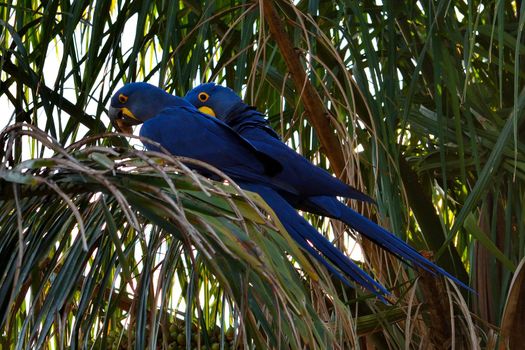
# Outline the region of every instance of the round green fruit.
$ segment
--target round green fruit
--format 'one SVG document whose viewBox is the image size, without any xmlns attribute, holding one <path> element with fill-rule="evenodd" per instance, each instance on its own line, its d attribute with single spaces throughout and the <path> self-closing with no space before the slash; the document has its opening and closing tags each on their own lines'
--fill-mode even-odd
<svg viewBox="0 0 525 350">
<path fill-rule="evenodd" d="M 179 333 L 177 337 L 177 343 L 181 345 L 185 345 L 186 341 L 186 335 L 181 333 Z"/>
</svg>

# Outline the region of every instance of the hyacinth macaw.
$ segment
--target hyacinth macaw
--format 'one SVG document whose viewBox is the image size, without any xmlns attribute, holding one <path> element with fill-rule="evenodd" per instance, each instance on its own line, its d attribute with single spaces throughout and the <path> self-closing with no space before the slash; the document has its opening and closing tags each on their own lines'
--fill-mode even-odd
<svg viewBox="0 0 525 350">
<path fill-rule="evenodd" d="M 206 83 L 198 86 L 186 94 L 185 99 L 202 111 L 226 123 L 236 132 L 247 140 L 259 151 L 279 161 L 284 168 L 271 179 L 285 184 L 297 191 L 292 193 L 277 189 L 279 193 L 292 206 L 298 209 L 340 220 L 353 229 L 396 256 L 401 260 L 409 264 L 415 265 L 432 272 L 436 272 L 448 277 L 469 290 L 471 289 L 438 266 L 431 262 L 402 240 L 342 203 L 334 196 L 340 196 L 364 201 L 373 202 L 369 197 L 348 185 L 343 183 L 322 169 L 316 166 L 290 148 L 280 140 L 279 136 L 269 125 L 264 115 L 253 107 L 248 105 L 231 89 L 212 83 Z"/>
<path fill-rule="evenodd" d="M 442 274 L 467 287 L 449 274 L 423 257 L 403 241 L 339 202 L 334 196 L 342 196 L 371 201 L 367 196 L 339 181 L 323 170 L 314 166 L 280 141 L 275 133 L 267 124 L 263 116 L 252 108 L 240 103 L 240 98 L 230 90 L 224 88 L 234 103 L 212 104 L 211 95 L 206 91 L 207 97 L 197 92 L 197 99 L 201 102 L 209 102 L 198 104 L 200 111 L 191 103 L 193 91 L 187 95 L 187 100 L 169 94 L 147 83 L 134 83 L 126 85 L 115 93 L 112 99 L 109 114 L 112 121 L 117 128 L 126 132 L 131 132 L 131 125 L 143 123 L 140 134 L 160 144 L 173 154 L 198 159 L 216 167 L 232 178 L 244 189 L 258 193 L 272 208 L 288 232 L 297 243 L 316 258 L 336 276 L 349 285 L 346 275 L 384 300 L 383 296 L 389 294 L 387 290 L 362 270 L 318 232 L 295 211 L 294 207 L 339 219 L 405 261 Z M 233 110 L 251 115 L 245 124 L 232 122 L 231 115 Z M 296 178 L 304 176 L 311 179 L 313 186 Z M 158 150 L 154 145 L 146 144 L 147 149 Z M 223 119 L 234 126 L 234 130 L 219 119 Z M 294 174 L 296 170 L 296 177 L 289 177 L 282 174 Z M 305 175 L 318 174 L 322 179 Z M 297 165 L 296 160 L 306 168 L 301 171 L 301 166 Z M 289 166 L 296 167 L 291 173 Z M 211 89 L 214 85 L 205 85 Z M 216 119 L 208 114 L 215 114 Z M 325 190 L 320 184 L 326 185 Z"/>
<path fill-rule="evenodd" d="M 158 143 L 173 155 L 188 157 L 200 160 L 216 167 L 232 178 L 243 189 L 258 193 L 273 210 L 287 231 L 297 244 L 318 260 L 332 273 L 350 287 L 347 276 L 372 292 L 385 302 L 384 296 L 390 294 L 387 290 L 347 257 L 297 213 L 295 209 L 278 193 L 288 193 L 298 197 L 300 194 L 297 189 L 278 179 L 276 175 L 283 171 L 283 165 L 273 158 L 260 151 L 220 120 L 203 113 L 183 98 L 171 95 L 152 85 L 145 83 L 132 83 L 124 86 L 115 93 L 110 102 L 109 116 L 116 129 L 129 133 L 133 132 L 131 126 L 143 123 L 140 135 Z M 157 146 L 146 143 L 146 149 L 159 151 Z"/>
</svg>

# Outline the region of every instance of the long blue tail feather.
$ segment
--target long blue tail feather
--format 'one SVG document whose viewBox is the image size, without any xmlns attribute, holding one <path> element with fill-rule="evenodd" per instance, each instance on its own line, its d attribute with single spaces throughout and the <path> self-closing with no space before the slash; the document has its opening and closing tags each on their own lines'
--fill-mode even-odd
<svg viewBox="0 0 525 350">
<path fill-rule="evenodd" d="M 447 277 L 464 288 L 473 291 L 471 288 L 440 267 L 430 261 L 424 257 L 412 247 L 396 236 L 367 218 L 356 212 L 333 197 L 323 196 L 309 198 L 310 206 L 313 204 L 318 206 L 318 211 L 323 212 L 328 216 L 340 220 L 375 243 L 392 253 L 406 263 L 415 265 L 433 274 L 437 273 Z"/>
<path fill-rule="evenodd" d="M 347 280 L 334 266 L 358 283 L 366 288 L 377 296 L 383 301 L 385 301 L 384 296 L 391 293 L 355 264 L 329 241 L 315 229 L 301 216 L 297 212 L 293 207 L 275 191 L 267 187 L 250 183 L 238 183 L 243 188 L 258 193 L 274 211 L 287 231 L 296 242 L 326 267 L 332 273 L 348 285 L 352 286 Z M 325 260 L 326 257 L 332 264 Z"/>
<path fill-rule="evenodd" d="M 423 257 L 414 249 L 397 237 L 338 201 L 336 195 L 372 202 L 371 198 L 334 177 L 323 169 L 317 167 L 280 141 L 277 135 L 268 125 L 262 114 L 247 107 L 233 91 L 211 84 L 201 85 L 207 92 L 206 105 L 218 111 L 217 116 L 222 116 L 224 121 L 201 113 L 195 108 L 200 106 L 198 88 L 189 93 L 186 100 L 169 94 L 158 88 L 146 83 L 126 84 L 114 94 L 111 101 L 110 118 L 119 125 L 118 121 L 128 125 L 122 113 L 124 109 L 136 116 L 130 125 L 142 121 L 141 135 L 159 143 L 170 152 L 175 155 L 198 159 L 217 167 L 246 189 L 259 193 L 273 209 L 285 228 L 296 242 L 326 267 L 333 274 L 350 286 L 347 277 L 364 286 L 384 301 L 384 296 L 390 294 L 387 290 L 347 257 L 297 213 L 295 209 L 302 209 L 341 220 L 349 226 L 408 264 L 421 268 L 431 273 L 444 275 L 468 290 L 473 290 L 444 270 Z M 121 94 L 127 97 L 123 103 L 120 98 Z M 204 176 L 214 176 L 204 170 Z M 145 145 L 150 149 L 156 149 L 153 145 Z M 194 168 L 202 172 L 203 168 Z"/>
</svg>

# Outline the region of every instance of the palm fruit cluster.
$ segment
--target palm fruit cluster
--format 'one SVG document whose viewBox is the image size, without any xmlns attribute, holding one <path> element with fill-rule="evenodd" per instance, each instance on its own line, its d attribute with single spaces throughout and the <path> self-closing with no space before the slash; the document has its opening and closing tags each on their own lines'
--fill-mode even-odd
<svg viewBox="0 0 525 350">
<path fill-rule="evenodd" d="M 197 325 L 192 324 L 191 329 L 191 340 L 190 349 L 202 349 L 221 350 L 221 329 L 217 326 L 204 332 L 200 330 Z M 122 350 L 133 349 L 135 346 L 135 329 L 133 328 L 129 331 L 121 327 L 123 326 L 118 326 L 110 329 L 105 341 L 106 349 Z M 168 332 L 167 337 L 168 345 L 167 350 L 178 350 L 187 349 L 186 340 L 187 342 L 185 321 L 180 319 L 173 319 L 168 324 Z M 235 349 L 234 344 L 235 331 L 233 327 L 229 327 L 224 333 L 225 349 L 229 350 Z M 100 349 L 103 343 L 102 336 L 88 343 L 89 348 Z M 154 349 L 165 349 L 163 342 L 164 338 L 162 334 L 163 328 L 160 328 L 161 333 L 158 337 L 157 347 Z M 197 342 L 200 335 L 200 348 Z M 146 346 L 145 350 L 153 350 Z"/>
<path fill-rule="evenodd" d="M 191 332 L 191 349 L 198 349 L 198 345 L 197 343 L 200 331 L 200 345 L 201 349 L 206 349 L 217 350 L 221 349 L 220 343 L 221 341 L 221 330 L 217 325 L 212 329 L 208 329 L 205 333 L 199 330 L 198 326 L 192 323 Z M 179 350 L 186 349 L 186 329 L 184 320 L 176 319 L 169 325 L 169 336 L 170 342 L 168 348 L 170 350 Z M 231 327 L 225 331 L 224 339 L 225 337 L 225 345 L 224 349 L 234 349 L 234 343 L 233 345 L 235 330 Z"/>
</svg>

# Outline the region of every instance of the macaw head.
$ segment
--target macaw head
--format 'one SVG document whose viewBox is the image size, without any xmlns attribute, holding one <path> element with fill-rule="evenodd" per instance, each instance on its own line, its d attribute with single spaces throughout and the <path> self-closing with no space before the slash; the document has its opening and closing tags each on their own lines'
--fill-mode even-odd
<svg viewBox="0 0 525 350">
<path fill-rule="evenodd" d="M 240 104 L 244 104 L 242 100 L 232 89 L 213 83 L 206 83 L 198 86 L 188 92 L 185 97 L 185 100 L 189 102 L 196 107 L 203 113 L 216 117 L 221 120 L 225 120 L 230 112 Z"/>
<path fill-rule="evenodd" d="M 155 86 L 144 82 L 138 82 L 136 83 L 130 83 L 125 85 L 114 94 L 111 100 L 108 114 L 111 121 L 117 130 L 127 133 L 132 133 L 132 126 L 142 123 L 158 114 L 159 112 L 168 107 L 178 105 L 190 105 L 180 97 L 174 96 Z"/>
</svg>

